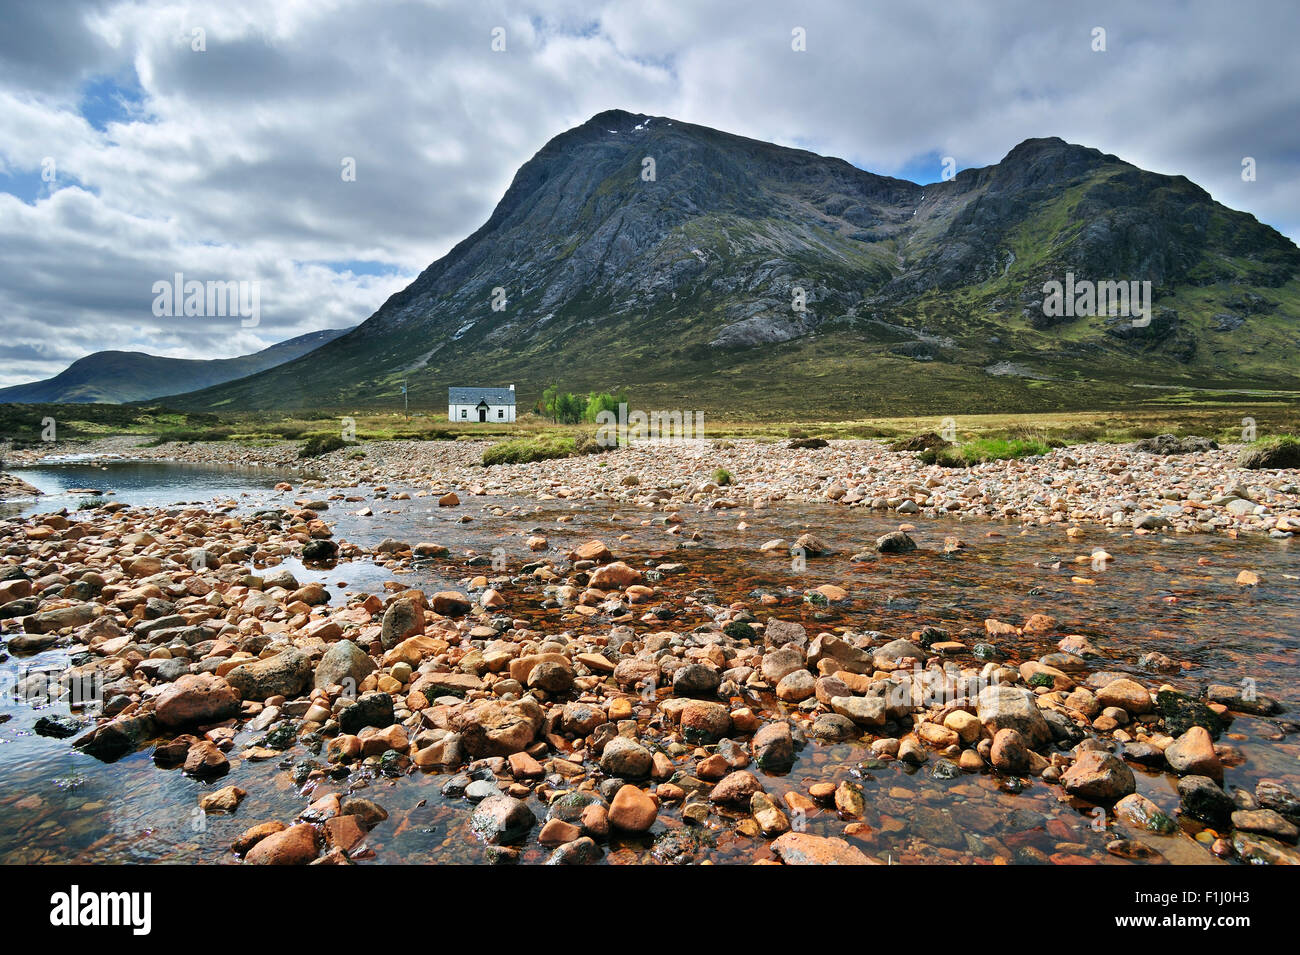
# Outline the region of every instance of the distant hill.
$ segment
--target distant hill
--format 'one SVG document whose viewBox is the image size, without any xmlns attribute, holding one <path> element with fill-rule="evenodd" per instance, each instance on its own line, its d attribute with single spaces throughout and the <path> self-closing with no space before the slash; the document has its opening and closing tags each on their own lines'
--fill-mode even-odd
<svg viewBox="0 0 1300 955">
<path fill-rule="evenodd" d="M 526 407 L 553 381 L 573 392 L 626 386 L 639 407 L 775 416 L 1034 411 L 1099 406 L 1180 389 L 1300 389 L 1300 248 L 1249 214 L 1228 209 L 1185 177 L 1152 173 L 1096 149 L 1049 138 L 1026 139 L 996 164 L 926 185 L 872 174 L 841 161 L 667 119 L 612 111 L 558 136 L 522 167 L 488 221 L 356 328 L 305 358 L 168 401 L 169 406 L 199 410 L 400 406 L 402 382 L 408 382 L 412 406 L 444 407 L 447 386 L 515 383 Z M 1150 282 L 1152 307 L 1143 324 L 1081 306 L 1061 314 L 1046 306 L 1044 285 Z"/>
<path fill-rule="evenodd" d="M 229 359 L 193 360 L 160 357 L 140 352 L 104 351 L 93 353 L 74 362 L 60 374 L 45 380 L 0 389 L 0 403 L 124 403 L 145 400 L 165 395 L 207 388 L 269 369 L 302 356 L 344 334 L 349 329 L 331 329 L 309 333 L 281 342 L 255 353 Z"/>
</svg>

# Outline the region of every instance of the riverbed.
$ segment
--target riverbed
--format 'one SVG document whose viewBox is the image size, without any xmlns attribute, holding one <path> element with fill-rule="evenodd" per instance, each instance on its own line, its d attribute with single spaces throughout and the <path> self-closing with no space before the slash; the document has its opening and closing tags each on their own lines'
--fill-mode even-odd
<svg viewBox="0 0 1300 955">
<path fill-rule="evenodd" d="M 711 624 L 719 609 L 740 605 L 806 626 L 809 633 L 875 631 L 892 639 L 937 626 L 967 647 L 987 641 L 1012 662 L 1054 653 L 1063 635 L 1082 635 L 1098 650 L 1088 670 L 1126 673 L 1153 689 L 1166 684 L 1195 695 L 1208 684 L 1251 685 L 1286 707 L 1281 717 L 1237 714 L 1223 742 L 1240 755 L 1226 767 L 1225 790 L 1253 791 L 1262 778 L 1300 784 L 1295 667 L 1300 660 L 1300 564 L 1291 540 L 1152 534 L 1098 526 L 1068 538 L 1060 526 L 1022 527 L 1012 522 L 907 517 L 918 550 L 901 556 L 875 553 L 868 544 L 900 526 L 899 517 L 820 503 L 775 502 L 759 509 L 682 507 L 670 513 L 612 502 L 467 494 L 459 507 L 441 507 L 417 485 L 275 490 L 278 472 L 150 462 L 75 462 L 21 471 L 50 497 L 22 504 L 10 518 L 69 507 L 71 520 L 94 521 L 93 504 L 112 499 L 143 509 L 194 507 L 235 514 L 291 505 L 296 497 L 328 498 L 334 538 L 373 551 L 383 540 L 438 541 L 450 549 L 446 559 L 415 565 L 369 557 L 320 568 L 285 562 L 301 583 L 320 580 L 338 607 L 395 581 L 431 592 L 458 588 L 480 571 L 473 559 L 489 555 L 510 569 L 509 614 L 548 634 L 609 630 L 608 619 L 578 615 L 517 569 L 531 560 L 565 554 L 586 540 L 602 539 L 633 568 L 679 563 L 682 572 L 659 579 L 652 605 L 664 613 L 652 628 L 685 632 Z M 257 821 L 292 819 L 326 791 L 364 794 L 390 814 L 351 856 L 358 862 L 464 862 L 484 859 L 484 846 L 469 826 L 471 804 L 442 792 L 453 773 L 418 770 L 391 777 L 363 767 L 320 774 L 326 756 L 297 745 L 268 760 L 240 759 L 238 753 L 262 733 L 242 728 L 235 739 L 229 775 L 210 783 L 154 766 L 149 747 L 107 764 L 32 731 L 35 719 L 61 710 L 18 698 L 10 691 L 21 674 L 68 664 L 66 649 L 4 660 L 5 696 L 0 708 L 0 862 L 237 862 L 231 842 Z M 787 773 L 756 772 L 770 794 L 850 781 L 862 786 L 866 809 L 853 819 L 823 803 L 802 821 L 808 833 L 845 837 L 878 862 L 1032 863 L 1080 861 L 1129 865 L 1105 848 L 1117 838 L 1133 839 L 1155 850 L 1147 862 L 1214 864 L 1204 825 L 1184 818 L 1172 836 L 1142 831 L 1064 794 L 1059 786 L 987 772 L 952 774 L 938 757 L 918 766 L 875 758 L 868 733 L 838 743 L 807 740 Z M 745 823 L 749 812 L 721 807 L 702 822 L 687 818 L 682 803 L 663 802 L 649 832 L 610 836 L 602 862 L 758 861 L 772 857 L 769 840 Z M 1176 775 L 1133 765 L 1139 791 L 1174 819 L 1179 806 Z M 815 532 L 831 553 L 802 560 L 758 550 L 768 539 L 790 539 Z M 207 814 L 197 808 L 201 795 L 233 782 L 248 793 L 235 814 Z M 1034 614 L 1050 615 L 1059 625 L 1049 634 L 987 634 L 986 620 L 1022 623 Z M 784 704 L 766 691 L 744 701 L 765 717 L 807 723 L 806 708 Z M 1153 650 L 1177 662 L 1177 672 L 1155 673 L 1138 662 Z M 848 599 L 830 603 L 808 595 L 824 583 L 844 588 Z M 518 861 L 543 862 L 552 852 L 529 837 Z M 1243 569 L 1259 576 L 1256 587 L 1237 583 Z M 953 661 L 969 666 L 969 653 L 957 652 Z M 547 808 L 528 799 L 540 819 Z M 544 551 L 527 542 L 545 536 Z"/>
</svg>

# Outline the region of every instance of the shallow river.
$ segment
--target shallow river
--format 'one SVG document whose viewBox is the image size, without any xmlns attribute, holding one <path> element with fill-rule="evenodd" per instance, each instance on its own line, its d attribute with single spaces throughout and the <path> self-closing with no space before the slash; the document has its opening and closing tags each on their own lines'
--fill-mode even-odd
<svg viewBox="0 0 1300 955">
<path fill-rule="evenodd" d="M 596 503 L 538 502 L 465 496 L 461 508 L 437 509 L 432 498 L 374 499 L 366 489 L 342 491 L 365 494 L 374 516 L 352 514 L 364 505 L 335 501 L 323 516 L 335 525 L 335 537 L 373 547 L 386 537 L 443 542 L 453 551 L 447 564 L 401 574 L 403 584 L 443 590 L 478 571 L 463 564 L 468 554 L 504 554 L 512 569 L 533 558 L 523 541 L 540 530 L 557 553 L 597 536 L 633 566 L 670 560 L 686 564 L 687 573 L 663 580 L 664 629 L 686 632 L 710 620 L 702 607 L 746 600 L 762 620 L 761 594 L 780 598 L 771 614 L 819 629 L 877 630 L 898 638 L 927 625 L 979 633 L 955 637 L 969 645 L 987 639 L 1017 661 L 1054 651 L 1061 633 L 1086 634 L 1104 655 L 1091 668 L 1128 671 L 1150 688 L 1167 682 L 1193 693 L 1209 683 L 1239 684 L 1248 679 L 1288 708 L 1279 718 L 1238 717 L 1222 741 L 1240 748 L 1246 760 L 1225 772 L 1228 790 L 1269 777 L 1300 785 L 1295 666 L 1300 660 L 1300 562 L 1292 542 L 1200 536 L 1134 537 L 1129 531 L 1092 528 L 1071 542 L 1059 527 L 1023 531 L 1014 524 L 914 520 L 918 553 L 853 562 L 848 558 L 899 523 L 861 510 L 818 505 L 789 505 L 754 511 L 684 511 L 683 535 L 668 534 L 661 512 Z M 231 839 L 258 821 L 292 818 L 324 791 L 362 791 L 387 809 L 391 817 L 366 838 L 372 860 L 392 862 L 477 861 L 484 851 L 468 828 L 469 804 L 440 795 L 448 774 L 325 780 L 312 793 L 298 789 L 287 769 L 315 757 L 297 745 L 281 761 L 243 762 L 236 753 L 259 733 L 240 734 L 228 776 L 209 784 L 154 767 L 148 748 L 108 765 L 31 732 L 40 711 L 7 692 L 0 708 L 0 789 L 0 862 L 99 861 L 233 862 Z M 867 809 L 855 844 L 884 861 L 1089 861 L 1124 864 L 1103 849 L 1116 836 L 1140 839 L 1161 853 L 1156 861 L 1212 863 L 1192 823 L 1170 838 L 1139 833 L 1066 800 L 1059 789 L 1034 778 L 1020 788 L 989 774 L 939 778 L 936 758 L 919 768 L 871 760 L 866 739 L 838 744 L 807 743 L 789 774 L 768 777 L 751 765 L 771 794 L 849 778 L 864 785 Z M 241 510 L 288 505 L 297 494 L 274 493 L 275 474 L 158 464 L 26 469 L 19 474 L 40 488 L 115 490 L 118 501 L 158 506 L 187 502 L 232 502 Z M 651 834 L 610 840 L 604 862 L 704 859 L 747 861 L 767 855 L 765 839 L 741 834 L 725 813 L 702 826 L 684 824 L 678 806 L 664 805 Z M 380 592 L 393 572 L 371 563 L 342 563 L 325 572 L 287 563 L 301 581 L 326 580 L 340 602 L 347 593 Z M 603 625 L 582 622 L 521 584 L 507 589 L 510 613 L 547 632 Z M 837 551 L 797 570 L 788 559 L 759 555 L 757 545 L 773 537 L 792 539 L 809 529 Z M 1061 632 L 1049 637 L 984 637 L 985 618 L 1020 623 L 1037 611 L 1059 619 Z M 205 816 L 195 808 L 202 793 L 232 782 L 249 792 L 236 814 Z M 1140 790 L 1172 816 L 1177 807 L 1176 778 L 1133 766 Z M 61 650 L 0 663 L 7 689 L 20 672 L 63 663 Z M 1162 677 L 1138 668 L 1137 657 L 1154 649 L 1184 663 L 1182 674 Z M 824 607 L 805 601 L 805 592 L 827 582 L 849 591 L 847 605 Z M 846 823 L 831 808 L 808 817 L 809 832 L 841 836 Z M 23 510 L 75 509 L 77 497 L 64 494 Z M 1261 574 L 1261 587 L 1241 587 L 1234 581 L 1242 568 Z M 522 861 L 543 862 L 550 851 L 536 844 L 535 832 Z M 944 537 L 959 537 L 966 548 L 944 555 Z M 1086 559 L 1099 546 L 1113 558 L 1100 566 Z M 785 709 L 769 697 L 765 708 Z"/>
</svg>

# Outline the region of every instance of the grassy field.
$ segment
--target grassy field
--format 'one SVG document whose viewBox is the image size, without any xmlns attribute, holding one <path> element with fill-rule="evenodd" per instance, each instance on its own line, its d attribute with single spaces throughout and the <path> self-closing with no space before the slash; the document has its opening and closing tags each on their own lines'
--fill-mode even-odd
<svg viewBox="0 0 1300 955">
<path fill-rule="evenodd" d="M 1125 442 L 1162 433 L 1206 436 L 1222 443 L 1242 441 L 1246 418 L 1252 420 L 1258 437 L 1300 432 L 1300 395 L 1289 393 L 1244 394 L 1172 392 L 1155 395 L 1149 403 L 1121 409 L 1043 413 L 913 415 L 817 420 L 769 421 L 705 416 L 701 437 L 714 439 L 741 438 L 770 441 L 801 437 L 894 439 L 947 430 L 961 444 L 974 441 L 1033 442 L 1056 445 L 1089 442 Z M 136 434 L 157 441 L 224 441 L 254 445 L 288 440 L 305 442 L 314 437 L 338 435 L 360 442 L 382 440 L 530 439 L 569 443 L 593 431 L 593 425 L 562 426 L 529 414 L 512 424 L 449 423 L 442 413 L 345 412 L 307 416 L 300 413 L 185 413 L 157 407 L 110 405 L 0 405 L 0 439 L 18 447 L 39 444 L 52 422 L 57 440 Z"/>
</svg>

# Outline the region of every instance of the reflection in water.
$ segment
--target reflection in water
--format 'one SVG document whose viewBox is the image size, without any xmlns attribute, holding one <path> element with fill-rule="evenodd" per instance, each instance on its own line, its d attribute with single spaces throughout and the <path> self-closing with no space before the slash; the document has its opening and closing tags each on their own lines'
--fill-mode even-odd
<svg viewBox="0 0 1300 955">
<path fill-rule="evenodd" d="M 1289 676 L 1300 647 L 1295 555 L 1288 542 L 1200 537 L 1143 537 L 1096 527 L 1072 542 L 1058 528 L 1022 530 L 1011 524 L 917 521 L 915 554 L 891 558 L 870 553 L 870 541 L 898 524 L 865 511 L 817 505 L 783 506 L 749 512 L 683 511 L 685 534 L 675 536 L 648 511 L 607 505 L 467 498 L 461 509 L 438 509 L 428 497 L 401 501 L 366 494 L 373 516 L 337 499 L 326 514 L 338 537 L 372 548 L 385 538 L 445 543 L 452 557 L 427 567 L 396 571 L 370 563 L 342 563 L 325 571 L 287 563 L 300 580 L 323 580 L 339 603 L 347 593 L 380 592 L 388 579 L 437 591 L 479 571 L 464 562 L 469 554 L 504 554 L 512 571 L 538 556 L 524 542 L 536 530 L 547 534 L 552 557 L 593 536 L 603 539 L 631 564 L 679 562 L 685 572 L 662 580 L 663 628 L 685 633 L 712 619 L 708 608 L 745 600 L 762 620 L 761 596 L 776 597 L 775 617 L 800 620 L 813 631 L 849 628 L 905 637 L 926 625 L 943 627 L 968 646 L 986 640 L 1017 661 L 1055 651 L 1059 636 L 986 637 L 987 617 L 1019 624 L 1039 611 L 1059 619 L 1062 633 L 1084 634 L 1103 654 L 1091 668 L 1133 672 L 1147 687 L 1167 682 L 1187 691 L 1250 679 L 1294 713 L 1300 695 Z M 298 745 L 276 761 L 244 762 L 237 754 L 260 734 L 245 730 L 236 742 L 229 776 L 209 784 L 153 767 L 147 749 L 108 766 L 31 732 L 40 712 L 6 694 L 0 706 L 0 747 L 0 862 L 137 860 L 233 862 L 229 842 L 258 821 L 292 820 L 315 795 L 360 787 L 391 814 L 366 840 L 375 861 L 481 861 L 483 851 L 468 829 L 469 804 L 441 796 L 444 774 L 326 780 L 301 793 L 291 771 L 326 760 Z M 820 782 L 857 781 L 868 806 L 853 837 L 868 853 L 891 861 L 1119 861 L 1104 851 L 1114 837 L 1141 838 L 1171 861 L 1213 861 L 1185 832 L 1166 838 L 1130 831 L 1123 822 L 1080 811 L 1039 779 L 1020 786 L 991 775 L 945 775 L 937 758 L 918 768 L 873 759 L 866 739 L 831 745 L 810 742 L 786 776 L 761 776 L 773 797 Z M 606 862 L 709 858 L 747 861 L 765 854 L 765 840 L 739 831 L 740 814 L 712 816 L 704 826 L 683 823 L 679 806 L 665 804 L 651 836 L 609 843 Z M 120 499 L 151 503 L 232 497 L 244 508 L 286 505 L 295 495 L 267 491 L 275 478 L 237 480 L 154 465 L 155 471 L 110 471 Z M 1228 771 L 1226 785 L 1253 789 L 1259 778 L 1278 777 L 1295 787 L 1297 748 L 1284 721 L 1239 716 L 1224 741 L 1240 749 L 1246 760 Z M 542 590 L 521 579 L 508 589 L 509 613 L 546 632 L 601 630 L 608 622 L 584 623 L 545 603 Z M 835 551 L 798 571 L 787 558 L 762 556 L 756 548 L 770 538 L 791 539 L 811 529 Z M 196 810 L 201 794 L 231 782 L 249 792 L 236 815 L 205 817 Z M 1172 816 L 1178 803 L 1172 777 L 1135 768 L 1139 790 Z M 1184 664 L 1182 673 L 1162 677 L 1139 667 L 1139 656 L 1154 649 Z M 808 832 L 843 836 L 846 820 L 824 807 L 807 816 Z M 808 590 L 829 582 L 849 591 L 849 604 L 825 606 L 804 599 Z M 62 663 L 61 650 L 3 664 L 8 687 L 23 668 Z M 1239 588 L 1234 578 L 1243 567 L 1261 573 L 1266 586 Z M 550 854 L 532 840 L 522 861 L 541 862 Z M 66 475 L 63 487 L 96 484 L 86 472 Z M 944 538 L 961 537 L 966 549 L 944 555 Z M 1097 568 L 1088 559 L 1097 546 L 1114 558 Z M 798 712 L 768 697 L 764 705 L 795 718 Z"/>
<path fill-rule="evenodd" d="M 71 460 L 15 469 L 10 472 L 44 492 L 41 498 L 0 503 L 0 519 L 63 509 L 75 510 L 84 503 L 89 505 L 109 500 L 140 506 L 158 507 L 184 503 L 202 503 L 268 490 L 281 480 L 302 480 L 302 474 L 288 476 L 263 468 L 156 461 L 114 461 L 94 462 Z M 99 491 L 99 495 L 76 492 Z"/>
</svg>

